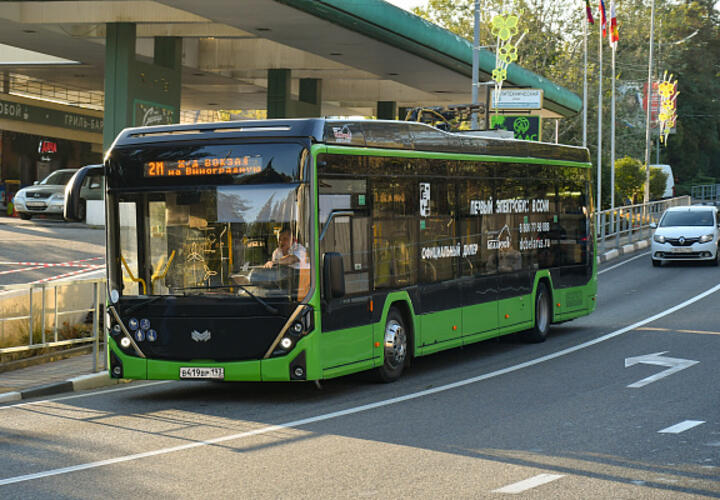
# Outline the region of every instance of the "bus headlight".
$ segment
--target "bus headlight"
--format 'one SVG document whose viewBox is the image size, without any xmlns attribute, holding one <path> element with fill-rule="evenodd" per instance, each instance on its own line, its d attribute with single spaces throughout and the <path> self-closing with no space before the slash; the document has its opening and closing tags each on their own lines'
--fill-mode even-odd
<svg viewBox="0 0 720 500">
<path fill-rule="evenodd" d="M 284 350 L 288 350 L 292 347 L 293 343 L 292 339 L 288 337 L 283 337 L 281 341 L 280 342 L 280 347 L 284 349 Z"/>
<path fill-rule="evenodd" d="M 122 348 L 127 349 L 131 346 L 131 341 L 128 337 L 124 336 L 120 341 L 120 344 Z"/>
</svg>

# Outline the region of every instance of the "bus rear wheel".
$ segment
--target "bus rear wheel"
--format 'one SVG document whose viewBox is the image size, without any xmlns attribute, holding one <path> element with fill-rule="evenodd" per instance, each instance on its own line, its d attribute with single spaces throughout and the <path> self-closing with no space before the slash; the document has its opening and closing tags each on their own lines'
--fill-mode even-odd
<svg viewBox="0 0 720 500">
<path fill-rule="evenodd" d="M 535 317 L 534 326 L 527 333 L 527 337 L 528 341 L 538 343 L 546 340 L 550 327 L 552 316 L 550 291 L 544 282 L 539 282 L 535 297 Z"/>
<path fill-rule="evenodd" d="M 378 377 L 384 382 L 392 382 L 398 379 L 401 375 L 405 365 L 408 354 L 408 335 L 404 323 L 403 317 L 396 308 L 392 308 L 388 313 L 386 322 L 384 340 L 384 358 L 383 365 L 378 368 Z"/>
</svg>

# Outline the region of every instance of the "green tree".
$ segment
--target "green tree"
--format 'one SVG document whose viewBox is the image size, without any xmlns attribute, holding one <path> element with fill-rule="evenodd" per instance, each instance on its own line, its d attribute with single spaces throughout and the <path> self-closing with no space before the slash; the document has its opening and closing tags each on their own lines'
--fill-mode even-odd
<svg viewBox="0 0 720 500">
<path fill-rule="evenodd" d="M 680 184 L 702 177 L 720 178 L 720 68 L 720 17 L 714 0 L 685 0 L 681 2 L 656 3 L 655 60 L 656 78 L 660 78 L 665 70 L 676 75 L 679 83 L 677 132 L 669 137 L 667 146 L 660 146 L 660 163 L 670 163 Z M 538 0 L 518 0 L 510 4 L 497 0 L 487 0 L 482 3 L 480 44 L 492 52 L 495 41 L 490 31 L 490 21 L 503 7 L 520 15 L 520 32 L 528 32 L 518 48 L 518 64 L 547 78 L 581 95 L 583 78 L 583 27 L 585 23 L 584 4 L 578 1 L 545 2 Z M 642 103 L 643 87 L 647 79 L 650 0 L 627 0 L 616 4 L 620 38 L 616 59 L 616 150 L 618 155 L 645 158 L 645 119 Z M 598 36 L 597 3 L 591 2 L 597 23 L 588 29 L 588 143 L 593 161 L 597 162 L 598 61 L 598 44 L 603 43 L 603 170 L 609 170 L 611 69 L 607 40 Z M 474 1 L 470 0 L 428 0 L 426 6 L 415 10 L 417 14 L 472 41 Z M 582 145 L 582 113 L 560 121 L 560 142 Z M 554 137 L 554 122 L 547 119 L 542 137 Z M 603 173 L 603 202 L 609 201 L 609 186 Z M 657 142 L 653 138 L 651 162 L 655 162 Z"/>
<path fill-rule="evenodd" d="M 650 183 L 649 187 L 651 200 L 657 200 L 662 198 L 665 192 L 667 181 L 668 175 L 659 168 L 655 167 L 650 167 Z"/>
<path fill-rule="evenodd" d="M 642 161 L 626 156 L 615 161 L 616 204 L 624 204 L 629 199 L 633 205 L 642 201 L 644 190 L 645 172 Z"/>
</svg>

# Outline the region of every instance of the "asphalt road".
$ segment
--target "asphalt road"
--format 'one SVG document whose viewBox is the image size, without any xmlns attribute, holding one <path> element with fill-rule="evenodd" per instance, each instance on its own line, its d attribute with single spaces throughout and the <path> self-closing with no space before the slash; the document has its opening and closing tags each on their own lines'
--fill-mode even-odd
<svg viewBox="0 0 720 500">
<path fill-rule="evenodd" d="M 29 221 L 23 221 L 18 218 L 0 217 L 0 285 L 4 285 L 34 282 L 40 280 L 52 280 L 62 276 L 70 276 L 70 273 L 83 273 L 104 266 L 105 248 L 105 234 L 103 229 L 95 229 L 79 223 L 69 223 L 56 219 L 46 219 L 34 218 Z"/>
<path fill-rule="evenodd" d="M 143 383 L 0 407 L 0 498 L 118 498 L 139 497 L 220 498 L 496 498 L 511 495 L 527 498 L 720 498 L 720 283 L 720 268 L 680 264 L 653 269 L 646 254 L 610 262 L 601 268 L 598 307 L 594 315 L 556 326 L 545 344 L 527 344 L 517 335 L 419 359 L 399 382 L 384 385 L 371 382 L 362 374 L 325 382 L 321 391 L 311 384 L 224 384 L 205 382 L 163 382 Z"/>
</svg>

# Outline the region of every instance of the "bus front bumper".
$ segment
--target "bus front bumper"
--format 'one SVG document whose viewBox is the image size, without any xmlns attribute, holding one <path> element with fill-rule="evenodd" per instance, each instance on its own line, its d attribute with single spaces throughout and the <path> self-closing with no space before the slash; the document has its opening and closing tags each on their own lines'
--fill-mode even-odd
<svg viewBox="0 0 720 500">
<path fill-rule="evenodd" d="M 196 360 L 190 361 L 172 361 L 141 358 L 124 354 L 110 339 L 109 365 L 110 377 L 117 378 L 143 380 L 208 380 L 231 381 L 298 381 L 320 379 L 320 373 L 314 373 L 315 369 L 308 371 L 306 351 L 299 346 L 287 355 L 270 359 L 220 362 Z"/>
</svg>

